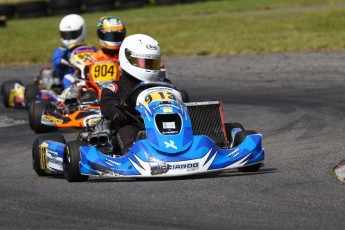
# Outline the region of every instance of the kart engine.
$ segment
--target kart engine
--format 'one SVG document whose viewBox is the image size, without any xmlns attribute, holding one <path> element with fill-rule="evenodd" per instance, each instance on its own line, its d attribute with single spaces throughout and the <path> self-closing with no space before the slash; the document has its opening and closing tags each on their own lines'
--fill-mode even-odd
<svg viewBox="0 0 345 230">
<path fill-rule="evenodd" d="M 93 130 L 90 135 L 89 141 L 90 145 L 94 146 L 102 152 L 106 154 L 112 154 L 113 152 L 113 143 L 112 145 L 110 126 L 111 122 L 104 119 L 101 119 L 98 124 L 94 126 Z"/>
</svg>

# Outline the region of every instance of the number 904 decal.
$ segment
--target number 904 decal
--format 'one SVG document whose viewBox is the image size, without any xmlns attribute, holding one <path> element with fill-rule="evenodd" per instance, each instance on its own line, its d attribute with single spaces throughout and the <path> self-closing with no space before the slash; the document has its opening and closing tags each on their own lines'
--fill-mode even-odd
<svg viewBox="0 0 345 230">
<path fill-rule="evenodd" d="M 118 80 L 119 76 L 119 68 L 117 64 L 113 62 L 102 62 L 98 63 L 94 63 L 91 67 L 90 70 L 90 74 L 93 81 L 98 82 L 102 82 L 113 81 Z"/>
</svg>

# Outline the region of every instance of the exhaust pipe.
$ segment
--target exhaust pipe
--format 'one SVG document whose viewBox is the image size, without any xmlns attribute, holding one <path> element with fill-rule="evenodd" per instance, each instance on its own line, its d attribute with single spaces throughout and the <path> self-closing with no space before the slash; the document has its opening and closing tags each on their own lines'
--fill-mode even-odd
<svg viewBox="0 0 345 230">
<path fill-rule="evenodd" d="M 107 134 L 106 133 L 102 133 L 100 134 L 94 135 L 90 137 L 90 144 L 94 146 L 103 146 L 108 144 L 109 142 L 109 138 Z"/>
</svg>

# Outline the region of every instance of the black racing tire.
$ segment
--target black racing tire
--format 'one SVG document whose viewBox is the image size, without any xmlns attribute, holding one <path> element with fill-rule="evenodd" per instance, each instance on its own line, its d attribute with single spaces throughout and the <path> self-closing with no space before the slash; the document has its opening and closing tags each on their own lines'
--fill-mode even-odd
<svg viewBox="0 0 345 230">
<path fill-rule="evenodd" d="M 233 141 L 231 136 L 232 134 L 232 130 L 235 128 L 239 128 L 243 130 L 245 130 L 242 124 L 238 123 L 226 123 L 224 124 L 225 126 L 225 130 L 227 138 L 229 143 L 231 144 L 232 140 Z"/>
<path fill-rule="evenodd" d="M 81 8 L 77 7 L 79 8 L 70 8 L 56 9 L 52 9 L 51 11 L 51 15 L 54 16 L 63 15 L 74 14 L 78 14 L 82 13 L 82 12 Z"/>
<path fill-rule="evenodd" d="M 178 1 L 180 0 L 155 0 L 155 5 L 163 6 L 164 5 L 174 5 L 180 2 Z"/>
<path fill-rule="evenodd" d="M 180 93 L 182 97 L 183 102 L 190 102 L 190 98 L 188 93 L 186 92 L 188 91 L 182 90 L 178 90 Z"/>
<path fill-rule="evenodd" d="M 13 85 L 13 84 L 18 83 L 22 85 L 24 84 L 21 81 L 17 80 L 8 80 L 3 82 L 1 89 L 2 100 L 5 107 L 10 107 L 9 102 L 10 91 Z"/>
<path fill-rule="evenodd" d="M 49 101 L 50 100 L 33 100 L 30 102 L 29 109 L 29 124 L 31 129 L 37 133 L 43 133 L 50 132 L 56 130 L 56 127 L 48 126 L 41 123 L 41 117 L 44 110 L 53 108 L 52 107 L 52 106 Z"/>
<path fill-rule="evenodd" d="M 0 16 L 3 15 L 7 17 L 7 19 L 11 19 L 15 16 L 16 8 L 14 4 L 1 4 L 0 7 Z"/>
<path fill-rule="evenodd" d="M 243 130 L 245 131 L 238 132 L 235 137 L 234 142 L 234 146 L 237 146 L 243 142 L 247 136 L 254 134 L 256 134 L 258 133 L 252 130 Z"/>
<path fill-rule="evenodd" d="M 43 169 L 42 170 L 41 163 L 42 162 L 44 162 L 44 159 L 41 159 L 40 148 L 40 146 L 44 141 L 49 140 L 50 140 L 63 143 L 65 144 L 66 142 L 65 138 L 61 135 L 41 135 L 43 136 L 39 136 L 34 140 L 33 144 L 32 153 L 32 162 L 33 168 L 37 175 L 40 176 L 45 176 L 49 174 Z"/>
<path fill-rule="evenodd" d="M 91 6 L 106 5 L 112 5 L 110 4 L 115 5 L 113 4 L 117 1 L 115 0 L 83 0 L 83 4 L 88 7 Z"/>
<path fill-rule="evenodd" d="M 33 18 L 42 17 L 46 16 L 48 11 L 47 2 L 45 1 L 32 1 L 30 2 L 22 2 L 17 4 L 16 7 L 16 11 L 18 15 L 19 18 Z"/>
<path fill-rule="evenodd" d="M 38 11 L 34 12 L 22 13 L 18 15 L 20 17 L 18 18 L 26 19 L 33 18 L 37 18 L 44 17 L 48 15 L 48 13 L 43 11 Z"/>
<path fill-rule="evenodd" d="M 190 3 L 203 2 L 207 0 L 182 0 L 182 3 Z"/>
<path fill-rule="evenodd" d="M 63 9 L 78 8 L 80 9 L 82 4 L 82 0 L 49 0 L 48 5 L 51 10 L 54 11 L 58 9 Z"/>
<path fill-rule="evenodd" d="M 113 3 L 111 4 L 95 5 L 90 6 L 86 6 L 86 9 L 85 7 L 84 12 L 89 13 L 98 12 L 107 11 L 111 11 L 115 9 L 115 5 Z"/>
<path fill-rule="evenodd" d="M 28 2 L 21 2 L 16 4 L 16 10 L 19 15 L 27 13 L 36 12 L 47 12 L 47 2 L 45 1 L 32 1 Z"/>
<path fill-rule="evenodd" d="M 119 0 L 119 6 L 118 8 L 122 10 L 129 9 L 139 8 L 143 7 L 148 4 L 148 0 Z"/>
<path fill-rule="evenodd" d="M 244 130 L 246 131 L 242 131 L 236 134 L 235 139 L 235 146 L 237 146 L 244 141 L 244 139 L 248 136 L 253 134 L 257 134 L 258 133 L 252 130 Z M 238 167 L 238 171 L 243 172 L 256 172 L 260 169 L 262 165 L 261 163 L 256 163 L 258 164 L 255 164 L 239 168 Z"/>
<path fill-rule="evenodd" d="M 80 146 L 83 146 L 88 145 L 84 142 L 79 140 L 73 140 L 75 141 L 71 141 L 66 144 L 64 152 L 63 165 L 65 178 L 70 182 L 79 182 L 86 181 L 88 180 L 88 176 L 80 174 L 80 169 L 79 165 L 80 159 L 80 149 L 79 151 Z"/>
<path fill-rule="evenodd" d="M 25 98 L 24 96 L 25 104 L 26 108 L 29 108 L 29 103 L 30 105 L 31 100 L 36 99 L 40 92 L 40 90 L 37 84 L 30 84 L 25 87 Z"/>
</svg>

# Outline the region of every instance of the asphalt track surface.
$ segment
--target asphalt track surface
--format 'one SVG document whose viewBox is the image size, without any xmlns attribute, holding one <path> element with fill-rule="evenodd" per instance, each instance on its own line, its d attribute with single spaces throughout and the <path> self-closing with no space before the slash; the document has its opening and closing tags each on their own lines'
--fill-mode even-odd
<svg viewBox="0 0 345 230">
<path fill-rule="evenodd" d="M 121 179 L 107 180 L 94 179 L 81 183 L 70 183 L 61 177 L 38 177 L 31 168 L 31 147 L 35 135 L 28 127 L 26 110 L 4 108 L 1 103 L 0 111 L 0 229 L 345 229 L 345 185 L 338 181 L 333 174 L 333 168 L 345 158 L 345 52 L 338 52 L 289 53 L 217 57 L 171 58 L 165 60 L 170 79 L 180 88 L 187 89 L 193 101 L 219 99 L 223 101 L 225 120 L 229 122 L 241 122 L 245 128 L 255 130 L 263 135 L 263 146 L 266 151 L 265 166 L 257 173 L 240 173 L 235 170 L 218 175 L 198 176 L 168 179 L 125 180 Z M 38 66 L 21 67 L 0 69 L 0 83 L 7 79 L 19 77 L 27 84 L 39 70 Z M 75 130 L 62 132 L 71 139 L 75 136 Z"/>
</svg>

